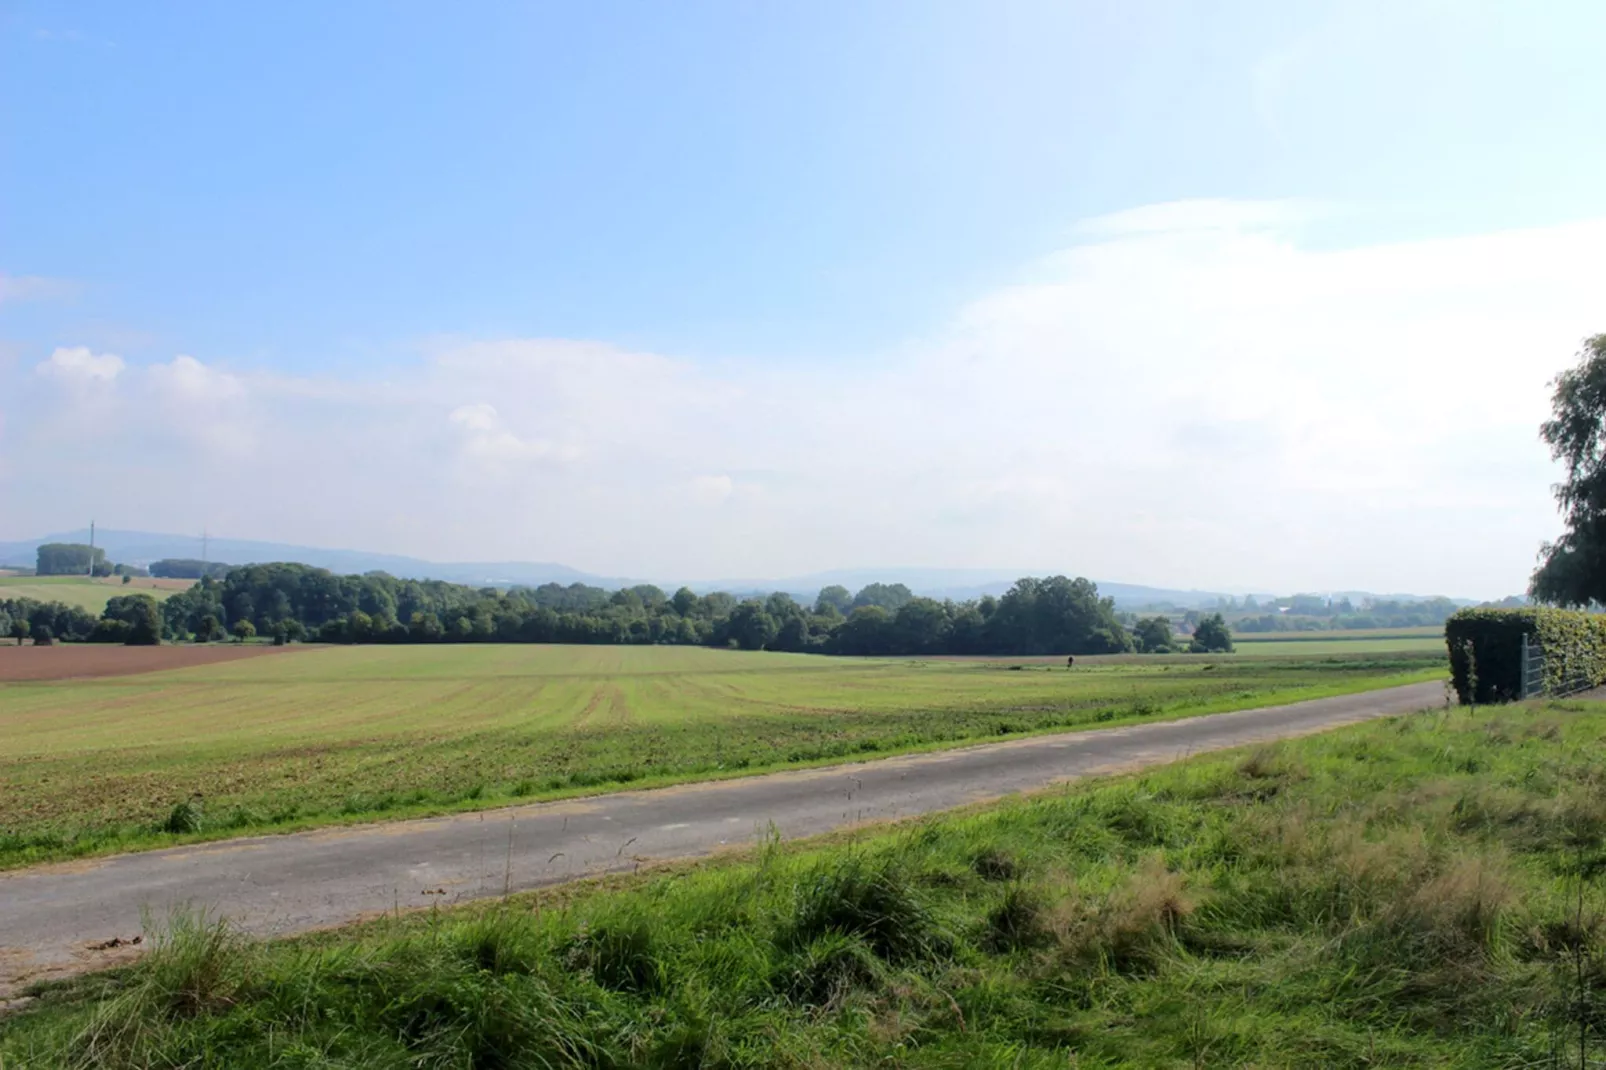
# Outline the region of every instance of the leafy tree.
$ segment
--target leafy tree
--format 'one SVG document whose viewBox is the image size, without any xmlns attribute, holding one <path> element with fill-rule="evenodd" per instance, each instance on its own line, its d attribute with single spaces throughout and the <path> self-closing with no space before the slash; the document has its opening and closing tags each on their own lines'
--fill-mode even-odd
<svg viewBox="0 0 1606 1070">
<path fill-rule="evenodd" d="M 1190 653 L 1220 653 L 1233 651 L 1233 642 L 1226 622 L 1219 612 L 1203 618 L 1196 628 L 1189 646 Z"/>
<path fill-rule="evenodd" d="M 98 620 L 90 633 L 86 638 L 87 642 L 102 643 L 127 644 L 133 628 L 127 621 L 113 618 L 103 618 Z"/>
<path fill-rule="evenodd" d="M 768 649 L 783 652 L 803 652 L 809 648 L 809 630 L 808 619 L 801 613 L 786 616 L 780 623 L 775 637 L 768 645 Z"/>
<path fill-rule="evenodd" d="M 1146 653 L 1168 653 L 1174 650 L 1174 632 L 1169 618 L 1161 615 L 1138 620 L 1133 630 L 1134 638 L 1138 651 Z"/>
<path fill-rule="evenodd" d="M 121 600 L 125 605 L 119 614 L 112 614 L 109 601 L 107 616 L 112 619 L 121 619 L 130 626 L 125 642 L 129 645 L 158 645 L 161 641 L 164 628 L 163 618 L 155 599 L 146 595 L 133 595 Z"/>
<path fill-rule="evenodd" d="M 855 595 L 851 604 L 852 608 L 875 606 L 885 609 L 890 613 L 896 612 L 900 607 L 915 597 L 908 587 L 901 583 L 895 584 L 871 583 L 863 588 Z"/>
<path fill-rule="evenodd" d="M 853 596 L 846 587 L 839 585 L 831 585 L 821 589 L 817 597 L 814 608 L 815 614 L 823 616 L 846 616 L 853 606 Z"/>
<path fill-rule="evenodd" d="M 1115 614 L 1113 599 L 1099 597 L 1096 585 L 1084 578 L 1052 577 L 1041 579 L 1027 577 L 1017 581 L 999 602 L 987 625 L 987 642 L 990 652 L 1020 654 L 1084 654 L 1121 653 L 1131 649 L 1132 639 Z"/>
<path fill-rule="evenodd" d="M 1564 480 L 1553 488 L 1567 530 L 1554 542 L 1542 546 L 1539 565 L 1532 577 L 1530 592 L 1538 601 L 1569 606 L 1586 606 L 1606 603 L 1606 333 L 1585 340 L 1576 365 L 1553 380 L 1552 418 L 1541 425 L 1541 437 L 1550 447 L 1553 458 L 1564 463 Z"/>
<path fill-rule="evenodd" d="M 92 564 L 96 575 L 104 574 L 101 570 L 106 564 L 104 550 L 84 544 L 68 543 L 48 543 L 39 545 L 36 554 L 36 573 L 41 576 L 54 575 L 84 575 L 90 573 Z"/>
<path fill-rule="evenodd" d="M 7 611 L 0 609 L 0 636 L 9 636 L 11 632 L 12 619 Z"/>
<path fill-rule="evenodd" d="M 256 636 L 256 629 L 253 623 L 248 619 L 235 620 L 230 629 L 238 642 L 243 642 Z"/>
<path fill-rule="evenodd" d="M 690 588 L 683 586 L 675 592 L 671 599 L 671 604 L 676 614 L 682 617 L 691 617 L 699 607 L 699 598 Z"/>
<path fill-rule="evenodd" d="M 762 650 L 778 636 L 779 626 L 775 620 L 765 609 L 763 604 L 754 599 L 740 604 L 731 612 L 726 629 L 728 637 L 744 650 Z"/>
<path fill-rule="evenodd" d="M 891 653 L 893 617 L 887 610 L 879 606 L 861 606 L 853 610 L 838 628 L 836 634 L 836 649 L 838 653 L 871 656 Z"/>
<path fill-rule="evenodd" d="M 16 640 L 16 645 L 21 646 L 24 639 L 28 636 L 31 629 L 30 622 L 24 617 L 19 617 L 12 619 L 9 628 L 9 635 Z"/>
<path fill-rule="evenodd" d="M 55 638 L 53 630 L 50 626 L 42 624 L 32 628 L 33 645 L 38 646 L 48 646 L 53 644 Z"/>
<path fill-rule="evenodd" d="M 209 614 L 203 617 L 196 631 L 196 639 L 200 642 L 211 642 L 216 641 L 224 636 L 224 632 L 218 618 Z"/>
<path fill-rule="evenodd" d="M 893 617 L 890 634 L 890 646 L 899 653 L 924 654 L 942 653 L 947 649 L 953 626 L 949 610 L 943 604 L 928 598 L 915 598 L 901 606 Z"/>
</svg>

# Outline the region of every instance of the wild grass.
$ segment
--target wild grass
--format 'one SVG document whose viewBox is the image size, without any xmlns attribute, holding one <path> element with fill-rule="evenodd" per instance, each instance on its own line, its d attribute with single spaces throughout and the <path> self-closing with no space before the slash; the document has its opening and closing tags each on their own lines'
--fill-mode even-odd
<svg viewBox="0 0 1606 1070">
<path fill-rule="evenodd" d="M 0 683 L 0 867 L 256 832 L 434 813 L 929 749 L 1009 736 L 1198 714 L 1428 679 L 1444 671 L 1442 657 L 1128 659 L 1066 668 L 1037 661 L 913 661 L 742 653 L 691 648 L 476 646 L 338 648 L 144 675 L 68 681 Z"/>
<path fill-rule="evenodd" d="M 1606 703 L 1417 715 L 819 843 L 763 846 L 744 857 L 381 922 L 278 944 L 250 945 L 207 923 L 180 922 L 137 967 L 44 992 L 33 1008 L 9 1021 L 0 1048 L 6 1066 L 633 1067 L 1585 1067 L 1606 1064 L 1606 903 L 1599 874 L 1606 851 L 1598 805 L 1606 799 Z"/>
</svg>

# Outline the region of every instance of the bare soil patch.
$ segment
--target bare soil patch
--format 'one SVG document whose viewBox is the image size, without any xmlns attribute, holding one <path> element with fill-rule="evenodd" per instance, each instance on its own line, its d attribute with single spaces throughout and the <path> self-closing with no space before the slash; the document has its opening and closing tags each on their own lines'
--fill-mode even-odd
<svg viewBox="0 0 1606 1070">
<path fill-rule="evenodd" d="M 262 644 L 216 645 L 166 645 L 158 647 L 136 647 L 94 644 L 57 644 L 43 647 L 7 645 L 0 642 L 0 681 L 45 681 L 129 675 L 206 665 L 301 649 L 297 646 L 278 647 Z"/>
</svg>

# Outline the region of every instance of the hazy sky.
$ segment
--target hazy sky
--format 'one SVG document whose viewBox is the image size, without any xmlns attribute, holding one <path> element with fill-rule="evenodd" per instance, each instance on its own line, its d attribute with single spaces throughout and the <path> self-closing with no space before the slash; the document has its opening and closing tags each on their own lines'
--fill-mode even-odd
<svg viewBox="0 0 1606 1070">
<path fill-rule="evenodd" d="M 1556 474 L 1536 436 L 1551 378 L 1606 321 L 1606 4 L 1439 2 L 809 3 L 0 4 L 0 540 L 81 526 L 220 534 L 455 559 L 547 559 L 606 574 L 685 578 L 781 575 L 850 566 L 1021 567 L 1150 584 L 1290 590 L 1361 588 L 1494 596 L 1523 589 L 1539 543 L 1559 530 L 1548 489 Z"/>
</svg>

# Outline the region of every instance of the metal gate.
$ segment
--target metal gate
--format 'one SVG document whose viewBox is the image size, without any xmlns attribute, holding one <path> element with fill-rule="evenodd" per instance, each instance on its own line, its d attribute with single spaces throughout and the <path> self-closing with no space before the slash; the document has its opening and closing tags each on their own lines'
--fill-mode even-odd
<svg viewBox="0 0 1606 1070">
<path fill-rule="evenodd" d="M 1523 634 L 1521 638 L 1520 667 L 1520 684 L 1519 699 L 1527 699 L 1537 697 L 1545 693 L 1545 659 L 1543 650 L 1539 643 L 1531 640 L 1529 635 Z"/>
<path fill-rule="evenodd" d="M 1586 663 L 1582 656 L 1568 656 L 1571 651 L 1561 650 L 1560 679 L 1547 682 L 1547 658 L 1541 645 L 1534 637 L 1524 634 L 1521 639 L 1520 662 L 1520 687 L 1519 698 L 1524 699 L 1546 696 L 1554 698 L 1577 694 L 1596 687 L 1597 683 L 1578 667 Z"/>
</svg>

